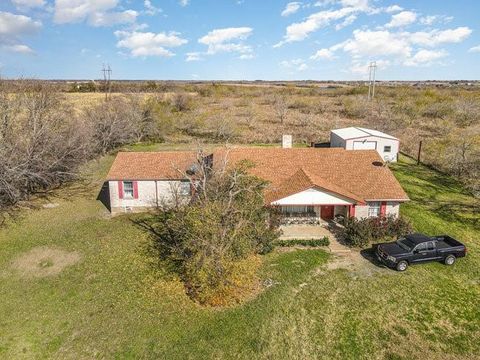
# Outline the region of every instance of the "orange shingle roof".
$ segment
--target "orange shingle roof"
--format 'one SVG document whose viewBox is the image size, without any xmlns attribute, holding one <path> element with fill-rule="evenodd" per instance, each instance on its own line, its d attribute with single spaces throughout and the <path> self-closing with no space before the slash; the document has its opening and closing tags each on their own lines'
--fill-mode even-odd
<svg viewBox="0 0 480 360">
<path fill-rule="evenodd" d="M 376 150 L 360 150 L 350 151 L 339 148 L 295 148 L 291 149 L 275 148 L 259 148 L 247 147 L 217 150 L 213 154 L 214 164 L 219 166 L 225 159 L 230 166 L 244 160 L 252 161 L 253 167 L 248 171 L 270 183 L 265 193 L 265 198 L 269 203 L 310 188 L 315 187 L 331 192 L 352 200 L 357 203 L 361 203 L 367 200 L 394 200 L 407 201 L 408 197 L 390 170 L 382 165 L 382 160 Z M 196 163 L 196 152 L 119 152 L 107 176 L 107 180 L 153 180 L 176 179 L 181 178 L 181 172 L 185 172 L 192 165 Z"/>
<path fill-rule="evenodd" d="M 196 163 L 196 152 L 192 151 L 171 151 L 167 152 L 119 152 L 116 157 L 107 176 L 107 180 L 154 180 L 177 179 L 181 179 L 183 173 Z"/>
<path fill-rule="evenodd" d="M 408 197 L 390 170 L 382 165 L 382 160 L 376 150 L 345 150 L 341 148 L 295 148 L 291 149 L 275 148 L 253 148 L 236 148 L 228 150 L 222 150 L 214 153 L 214 162 L 218 161 L 218 157 L 226 157 L 230 165 L 246 159 L 255 165 L 249 172 L 271 183 L 265 197 L 271 202 L 277 200 L 312 187 L 318 187 L 361 203 L 366 200 L 408 200 Z"/>
</svg>

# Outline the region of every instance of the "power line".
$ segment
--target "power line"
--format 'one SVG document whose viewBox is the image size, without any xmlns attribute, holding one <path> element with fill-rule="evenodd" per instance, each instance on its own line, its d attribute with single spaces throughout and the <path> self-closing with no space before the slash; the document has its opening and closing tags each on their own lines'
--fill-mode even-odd
<svg viewBox="0 0 480 360">
<path fill-rule="evenodd" d="M 102 72 L 103 74 L 104 79 L 104 83 L 105 101 L 107 101 L 108 100 L 111 89 L 111 84 L 110 79 L 111 81 L 111 75 L 112 71 L 110 65 L 108 64 L 103 64 Z"/>
<path fill-rule="evenodd" d="M 368 99 L 370 100 L 374 98 L 375 94 L 376 68 L 377 68 L 376 61 L 372 61 L 374 62 L 370 62 L 369 67 L 369 86 Z"/>
</svg>

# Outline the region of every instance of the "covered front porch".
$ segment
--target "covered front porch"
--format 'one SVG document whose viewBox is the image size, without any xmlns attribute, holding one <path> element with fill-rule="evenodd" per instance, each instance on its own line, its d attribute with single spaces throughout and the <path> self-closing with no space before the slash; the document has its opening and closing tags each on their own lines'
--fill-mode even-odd
<svg viewBox="0 0 480 360">
<path fill-rule="evenodd" d="M 318 204 L 320 205 L 277 205 L 276 207 L 281 217 L 281 223 L 285 225 L 294 224 L 323 224 L 332 221 L 336 221 L 352 215 L 351 205 Z"/>
</svg>

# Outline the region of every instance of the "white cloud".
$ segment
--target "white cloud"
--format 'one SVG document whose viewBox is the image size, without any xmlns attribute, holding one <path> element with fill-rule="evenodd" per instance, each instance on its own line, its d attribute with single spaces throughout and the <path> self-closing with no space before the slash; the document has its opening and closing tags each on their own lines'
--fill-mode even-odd
<svg viewBox="0 0 480 360">
<path fill-rule="evenodd" d="M 308 66 L 303 59 L 297 58 L 299 59 L 287 60 L 282 61 L 278 64 L 283 67 L 289 69 L 297 71 L 304 71 L 308 69 Z"/>
<path fill-rule="evenodd" d="M 200 52 L 190 52 L 186 54 L 187 56 L 185 61 L 190 62 L 203 60 L 203 59 Z"/>
<path fill-rule="evenodd" d="M 346 18 L 338 28 L 339 29 L 352 23 L 356 18 L 357 13 L 374 11 L 374 9 L 369 6 L 369 0 L 341 0 L 333 2 L 328 1 L 328 4 L 335 3 L 339 3 L 342 7 L 338 9 L 325 10 L 318 12 L 312 14 L 300 22 L 294 23 L 287 27 L 283 40 L 275 45 L 273 47 L 279 47 L 287 43 L 301 41 L 307 38 L 311 33 L 329 25 L 334 22 L 339 21 Z M 320 5 L 317 1 L 316 6 L 324 6 L 323 1 Z"/>
<path fill-rule="evenodd" d="M 302 3 L 300 2 L 291 2 L 289 3 L 288 3 L 283 11 L 282 10 L 281 16 L 285 17 L 293 14 L 297 12 L 301 7 Z"/>
<path fill-rule="evenodd" d="M 25 45 L 20 43 L 20 40 L 23 36 L 35 34 L 41 29 L 42 23 L 27 16 L 14 14 L 7 12 L 0 12 L 0 45 L 5 49 L 9 51 L 25 54 L 30 54 L 34 51 Z"/>
<path fill-rule="evenodd" d="M 410 42 L 404 37 L 398 35 L 398 34 L 387 31 L 355 30 L 353 33 L 353 38 L 332 47 L 332 50 L 336 50 L 341 49 L 357 58 L 361 57 L 392 56 L 409 57 L 412 50 Z"/>
<path fill-rule="evenodd" d="M 21 44 L 17 44 L 15 45 L 9 45 L 2 47 L 5 49 L 12 52 L 24 54 L 34 54 L 34 52 L 31 48 L 26 45 Z"/>
<path fill-rule="evenodd" d="M 450 43 L 457 43 L 463 41 L 471 34 L 472 30 L 467 27 L 460 27 L 455 29 L 439 30 L 436 29 L 428 32 L 392 32 L 385 30 L 374 31 L 368 30 L 355 30 L 352 38 L 331 47 L 332 52 L 340 49 L 351 54 L 353 57 L 394 56 L 402 58 L 410 58 L 414 46 L 433 47 L 443 44 Z"/>
<path fill-rule="evenodd" d="M 148 15 L 152 16 L 163 11 L 159 8 L 154 6 L 150 0 L 144 0 L 145 13 Z"/>
<path fill-rule="evenodd" d="M 419 19 L 420 23 L 423 25 L 430 26 L 436 23 L 447 23 L 453 20 L 453 16 L 437 15 L 431 15 L 429 16 L 424 16 Z"/>
<path fill-rule="evenodd" d="M 137 11 L 131 10 L 127 10 L 122 12 L 96 12 L 91 15 L 89 19 L 89 24 L 96 27 L 105 26 L 110 26 L 115 24 L 119 24 L 134 23 L 138 15 Z"/>
<path fill-rule="evenodd" d="M 26 9 L 42 7 L 46 4 L 45 0 L 11 0 L 11 1 L 15 6 L 18 9 L 22 10 Z"/>
<path fill-rule="evenodd" d="M 135 10 L 127 10 L 119 12 L 113 11 L 118 5 L 119 0 L 55 0 L 54 17 L 54 21 L 59 24 L 68 23 L 78 23 L 86 20 L 91 26 L 108 26 L 125 23 L 134 23 L 138 14 Z"/>
<path fill-rule="evenodd" d="M 385 25 L 388 28 L 399 27 L 403 27 L 411 24 L 415 22 L 417 18 L 417 14 L 415 12 L 409 11 L 403 11 L 399 13 L 391 16 L 391 21 Z"/>
<path fill-rule="evenodd" d="M 211 31 L 206 35 L 199 39 L 199 43 L 207 45 L 218 44 L 223 43 L 227 41 L 234 40 L 244 40 L 250 36 L 254 29 L 247 27 L 239 27 L 237 28 L 230 28 L 216 29 Z"/>
<path fill-rule="evenodd" d="M 0 12 L 0 40 L 5 37 L 14 37 L 36 33 L 42 27 L 42 23 L 40 21 L 36 21 L 31 18 L 27 16 L 22 15 L 18 15 L 7 12 Z"/>
<path fill-rule="evenodd" d="M 121 48 L 125 48 L 129 50 L 132 57 L 146 57 L 150 56 L 169 57 L 176 55 L 166 48 L 178 47 L 188 42 L 186 40 L 181 38 L 177 32 L 164 33 L 140 32 L 116 31 L 114 34 L 120 39 L 117 43 L 117 47 Z"/>
<path fill-rule="evenodd" d="M 414 56 L 408 59 L 404 63 L 404 65 L 409 66 L 430 65 L 436 61 L 449 55 L 445 50 L 432 50 L 420 49 Z"/>
<path fill-rule="evenodd" d="M 469 49 L 468 51 L 472 53 L 480 53 L 480 45 L 476 45 L 478 46 L 475 46 Z"/>
<path fill-rule="evenodd" d="M 188 5 L 189 5 L 190 1 L 191 0 L 179 0 L 179 2 L 180 6 L 185 7 Z"/>
<path fill-rule="evenodd" d="M 334 59 L 334 55 L 332 51 L 328 49 L 324 48 L 319 50 L 313 55 L 309 58 L 312 60 L 330 60 Z"/>
<path fill-rule="evenodd" d="M 403 10 L 403 8 L 398 5 L 393 5 L 389 6 L 384 9 L 386 11 L 384 12 L 391 13 L 398 12 Z"/>
<path fill-rule="evenodd" d="M 327 58 L 334 55 L 335 52 L 341 50 L 349 54 L 352 58 L 352 68 L 349 70 L 359 74 L 364 73 L 365 64 L 372 59 L 377 59 L 377 64 L 381 64 L 385 67 L 391 64 L 410 66 L 428 66 L 439 62 L 439 60 L 448 56 L 448 52 L 442 49 L 435 49 L 435 47 L 446 44 L 458 43 L 464 40 L 471 34 L 472 30 L 467 27 L 458 27 L 460 28 L 442 30 L 434 29 L 429 31 L 413 32 L 397 32 L 386 30 L 354 30 L 352 38 L 332 46 L 330 48 L 320 50 L 310 58 L 315 59 Z"/>
<path fill-rule="evenodd" d="M 249 60 L 254 58 L 255 56 L 252 54 L 243 54 L 239 56 L 239 59 L 244 60 Z"/>
<path fill-rule="evenodd" d="M 469 27 L 459 27 L 455 29 L 451 29 L 441 30 L 436 29 L 426 32 L 425 31 L 412 33 L 401 33 L 400 36 L 408 37 L 413 44 L 424 46 L 432 47 L 447 43 L 458 43 L 463 41 L 471 35 L 472 31 Z"/>
<path fill-rule="evenodd" d="M 208 46 L 207 54 L 211 55 L 222 52 L 236 52 L 244 54 L 253 52 L 252 47 L 243 43 L 252 33 L 254 29 L 247 27 L 239 27 L 237 28 L 230 28 L 216 29 L 211 31 L 206 35 L 200 38 L 197 42 Z"/>
<path fill-rule="evenodd" d="M 343 22 L 336 25 L 335 28 L 337 31 L 352 24 L 357 18 L 357 16 L 355 15 L 351 15 L 346 18 L 345 19 Z"/>
</svg>

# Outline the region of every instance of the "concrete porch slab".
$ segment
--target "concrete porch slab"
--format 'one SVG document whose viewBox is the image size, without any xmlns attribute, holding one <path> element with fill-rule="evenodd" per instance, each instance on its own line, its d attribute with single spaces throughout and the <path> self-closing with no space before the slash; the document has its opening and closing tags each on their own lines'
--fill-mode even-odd
<svg viewBox="0 0 480 360">
<path fill-rule="evenodd" d="M 308 240 L 313 239 L 320 239 L 327 235 L 330 241 L 329 250 L 335 254 L 350 253 L 351 250 L 347 247 L 343 245 L 338 242 L 334 233 L 332 233 L 326 226 L 328 225 L 283 225 L 279 228 L 282 230 L 282 234 L 280 237 L 281 240 L 285 240 L 304 239 Z"/>
</svg>

